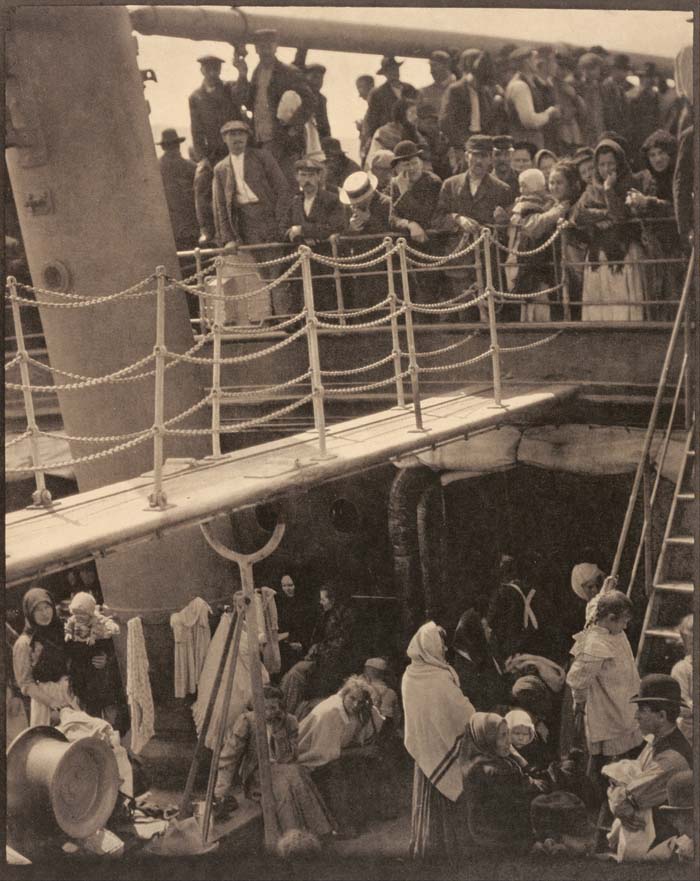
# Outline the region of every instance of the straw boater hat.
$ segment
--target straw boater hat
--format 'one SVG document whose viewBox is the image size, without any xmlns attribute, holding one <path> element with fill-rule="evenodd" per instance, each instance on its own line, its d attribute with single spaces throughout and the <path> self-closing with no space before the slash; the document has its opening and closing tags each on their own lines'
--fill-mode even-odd
<svg viewBox="0 0 700 881">
<path fill-rule="evenodd" d="M 370 172 L 364 172 L 360 171 L 354 173 L 347 177 L 339 191 L 339 198 L 342 203 L 348 205 L 353 205 L 365 201 L 376 189 L 378 181 L 375 175 Z"/>
<path fill-rule="evenodd" d="M 86 838 L 105 825 L 111 815 L 117 800 L 120 779 L 116 759 L 112 750 L 105 742 L 95 737 L 85 737 L 71 743 L 61 731 L 51 726 L 34 726 L 23 731 L 10 745 L 6 758 L 8 814 L 30 828 L 34 826 L 57 826 L 67 835 L 73 838 Z"/>
</svg>

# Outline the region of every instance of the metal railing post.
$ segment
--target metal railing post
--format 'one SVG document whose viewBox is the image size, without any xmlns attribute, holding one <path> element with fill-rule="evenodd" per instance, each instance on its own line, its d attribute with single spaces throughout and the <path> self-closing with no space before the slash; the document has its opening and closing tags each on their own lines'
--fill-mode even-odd
<svg viewBox="0 0 700 881">
<path fill-rule="evenodd" d="M 301 258 L 301 264 L 304 302 L 307 315 L 307 340 L 311 378 L 312 398 L 315 428 L 318 436 L 319 458 L 329 458 L 326 447 L 326 432 L 324 402 L 324 390 L 323 390 L 318 339 L 318 327 L 315 309 L 310 255 L 312 251 L 307 245 L 300 245 L 299 250 Z"/>
<path fill-rule="evenodd" d="M 653 579 L 654 575 L 653 566 L 653 554 L 652 539 L 653 535 L 652 520 L 651 468 L 648 455 L 644 461 L 643 482 L 643 509 L 645 530 L 644 541 L 644 581 L 646 598 L 650 597 L 653 586 Z"/>
<path fill-rule="evenodd" d="M 223 294 L 223 268 L 224 258 L 220 256 L 215 259 L 216 277 L 216 298 L 214 302 L 213 345 L 212 387 L 211 391 L 212 409 L 212 457 L 221 457 L 221 440 L 220 436 L 221 420 L 221 347 L 222 317 L 224 313 Z"/>
<path fill-rule="evenodd" d="M 12 311 L 17 345 L 23 397 L 30 443 L 32 466 L 37 469 L 40 465 L 39 430 L 36 421 L 29 372 L 28 354 L 26 348 L 23 331 L 20 305 L 17 299 L 16 277 L 8 276 L 7 281 L 10 290 Z M 32 495 L 32 505 L 38 507 L 52 507 L 52 498 L 50 492 L 46 487 L 44 471 L 36 470 L 34 473 L 36 488 Z"/>
<path fill-rule="evenodd" d="M 203 335 L 207 324 L 206 315 L 206 309 L 205 300 L 201 292 L 203 290 L 204 282 L 202 265 L 201 250 L 198 246 L 194 250 L 195 263 L 197 282 L 197 287 L 200 292 L 198 295 L 200 330 Z"/>
<path fill-rule="evenodd" d="M 403 382 L 400 343 L 396 311 L 397 303 L 395 288 L 392 251 L 393 243 L 391 237 L 385 237 L 384 242 L 386 251 L 388 295 L 391 320 L 392 350 L 394 371 L 396 379 L 397 405 L 402 408 L 406 407 Z"/>
<path fill-rule="evenodd" d="M 477 246 L 474 250 L 474 264 L 478 295 L 484 294 L 485 289 L 484 274 L 479 247 Z M 479 301 L 477 305 L 480 321 L 484 316 L 484 310 L 483 301 Z M 469 307 L 469 301 L 465 301 L 465 306 Z"/>
<path fill-rule="evenodd" d="M 502 406 L 501 395 L 500 349 L 498 343 L 494 297 L 491 260 L 491 232 L 487 226 L 484 232 L 485 270 L 486 276 L 486 289 L 490 338 L 490 348 L 492 359 L 492 367 L 494 390 L 494 398 L 496 406 Z"/>
<path fill-rule="evenodd" d="M 420 396 L 419 373 L 416 351 L 411 299 L 407 264 L 406 239 L 401 237 L 398 242 L 403 299 L 406 309 L 404 314 L 409 358 L 409 366 L 413 404 L 416 428 L 411 431 L 425 432 L 429 429 L 424 428 L 423 423 Z"/>
<path fill-rule="evenodd" d="M 156 339 L 153 351 L 155 358 L 155 394 L 154 417 L 154 461 L 153 465 L 154 483 L 153 491 L 149 496 L 149 504 L 151 508 L 164 508 L 167 504 L 167 499 L 162 487 L 163 469 L 164 434 L 164 377 L 166 348 L 165 343 L 165 266 L 159 265 L 156 269 L 157 283 L 156 306 Z"/>
<path fill-rule="evenodd" d="M 337 305 L 337 310 L 339 313 L 339 325 L 346 326 L 344 299 L 342 288 L 342 282 L 340 268 L 336 264 L 333 268 Z M 339 255 L 338 244 L 339 235 L 337 233 L 330 236 L 331 251 L 332 257 L 336 262 Z"/>
<path fill-rule="evenodd" d="M 563 317 L 565 321 L 571 321 L 569 282 L 569 276 L 567 268 L 567 261 L 566 254 L 568 237 L 566 227 L 562 225 L 560 233 L 561 255 L 561 272 Z"/>
</svg>

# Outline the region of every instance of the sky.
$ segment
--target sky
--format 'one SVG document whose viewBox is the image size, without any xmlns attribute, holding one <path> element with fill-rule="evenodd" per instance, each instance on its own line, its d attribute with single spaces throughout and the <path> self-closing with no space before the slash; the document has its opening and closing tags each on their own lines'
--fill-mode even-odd
<svg viewBox="0 0 700 881">
<path fill-rule="evenodd" d="M 692 43 L 692 24 L 688 23 L 689 13 L 674 11 L 465 8 L 444 9 L 355 7 L 351 8 L 317 7 L 265 7 L 272 13 L 306 19 L 320 18 L 340 22 L 346 21 L 388 25 L 399 23 L 403 26 L 499 36 L 506 42 L 514 38 L 546 42 L 566 42 L 576 45 L 602 45 L 612 51 L 648 52 L 673 58 L 682 46 Z M 146 84 L 146 95 L 151 109 L 150 120 L 157 141 L 162 128 L 174 127 L 187 138 L 183 155 L 190 143 L 187 96 L 202 83 L 196 57 L 210 52 L 226 59 L 222 71 L 223 79 L 235 79 L 237 74 L 231 64 L 232 48 L 228 43 L 193 41 L 175 38 L 138 35 L 139 67 L 154 69 L 159 82 Z M 322 62 L 328 69 L 323 91 L 327 98 L 332 134 L 340 139 L 351 156 L 357 154 L 355 121 L 363 116 L 365 105 L 357 96 L 353 81 L 363 73 L 376 74 L 379 56 L 309 50 L 306 62 Z M 431 82 L 427 61 L 408 58 L 402 68 L 402 78 L 418 88 Z M 295 52 L 291 49 L 280 48 L 277 56 L 283 61 L 291 61 Z M 251 45 L 248 58 L 251 73 L 257 58 Z"/>
</svg>

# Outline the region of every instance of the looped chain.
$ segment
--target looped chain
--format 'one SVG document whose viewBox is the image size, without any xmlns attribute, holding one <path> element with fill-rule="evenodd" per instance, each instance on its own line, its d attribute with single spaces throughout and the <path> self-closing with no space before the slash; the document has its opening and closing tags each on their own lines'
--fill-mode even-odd
<svg viewBox="0 0 700 881">
<path fill-rule="evenodd" d="M 373 321 L 342 326 L 317 320 L 317 324 L 322 327 L 342 332 L 353 332 L 362 329 L 381 325 L 391 321 L 392 319 L 406 312 L 407 307 L 403 306 L 394 312 Z"/>
<path fill-rule="evenodd" d="M 344 370 L 321 370 L 322 376 L 337 376 L 354 375 L 365 372 L 368 372 L 376 368 L 388 363 L 393 360 L 394 356 L 393 353 L 384 358 L 367 365 L 363 365 L 357 368 L 353 368 Z"/>
<path fill-rule="evenodd" d="M 518 251 L 500 243 L 495 236 L 491 240 L 496 247 L 502 251 L 511 254 L 511 255 L 523 257 L 536 255 L 547 249 L 561 234 L 561 228 L 557 227 L 552 235 L 548 239 L 535 249 L 524 251 Z"/>
<path fill-rule="evenodd" d="M 416 352 L 417 357 L 432 357 L 443 354 L 456 349 L 464 345 L 479 335 L 477 331 L 470 334 L 465 338 L 457 342 L 444 347 L 424 352 Z"/>
<path fill-rule="evenodd" d="M 59 462 L 55 462 L 45 465 L 29 465 L 19 468 L 10 468 L 6 469 L 7 473 L 33 473 L 66 468 L 76 465 L 99 460 L 137 446 L 154 435 L 154 431 L 152 428 L 145 431 L 135 438 L 131 440 L 108 449 L 73 459 L 66 460 Z"/>
<path fill-rule="evenodd" d="M 364 308 L 352 309 L 341 311 L 337 310 L 333 311 L 316 311 L 316 316 L 329 317 L 353 317 L 374 312 L 379 310 L 391 304 L 391 298 L 388 297 L 372 306 Z"/>
<path fill-rule="evenodd" d="M 345 266 L 353 268 L 363 268 L 354 264 L 382 251 L 382 259 L 389 255 L 398 251 L 398 246 L 394 245 L 390 250 L 385 250 L 385 245 L 382 243 L 361 254 L 352 255 L 345 257 L 340 257 L 330 258 L 324 255 L 320 255 L 313 252 L 310 253 L 310 258 L 316 262 L 336 268 L 341 268 Z M 372 261 L 371 265 L 376 265 L 379 261 Z"/>
<path fill-rule="evenodd" d="M 411 310 L 425 314 L 447 314 L 462 311 L 479 303 L 487 299 L 489 295 L 487 291 L 475 297 L 464 301 L 455 305 L 449 306 L 443 306 L 432 304 L 419 305 L 411 304 Z"/>
<path fill-rule="evenodd" d="M 324 393 L 326 397 L 334 397 L 358 393 L 378 388 L 387 385 L 394 384 L 398 379 L 402 379 L 410 375 L 410 370 L 407 370 L 383 380 L 363 385 L 341 388 L 329 388 L 325 389 Z"/>
<path fill-rule="evenodd" d="M 31 436 L 32 432 L 25 430 L 24 432 L 11 440 L 5 442 L 5 449 L 12 447 L 20 443 L 27 438 Z"/>
<path fill-rule="evenodd" d="M 271 421 L 278 417 L 293 411 L 308 403 L 313 400 L 313 395 L 308 395 L 283 408 L 281 408 L 269 414 L 239 423 L 232 427 L 220 428 L 218 433 L 225 434 L 233 434 Z M 212 435 L 212 429 L 172 429 L 166 428 L 164 434 L 178 436 L 191 436 Z M 170 420 L 166 425 L 171 424 L 173 420 Z"/>
<path fill-rule="evenodd" d="M 305 325 L 294 333 L 289 335 L 279 342 L 261 350 L 249 354 L 218 359 L 218 363 L 225 364 L 245 363 L 265 356 L 281 349 L 308 333 L 308 326 Z M 177 361 L 185 361 L 191 363 L 212 365 L 215 363 L 213 358 L 205 358 L 195 357 L 185 354 L 179 354 L 168 351 L 167 356 Z"/>
<path fill-rule="evenodd" d="M 481 234 L 469 245 L 461 249 L 459 247 L 448 255 L 438 256 L 429 255 L 406 245 L 406 251 L 410 258 L 410 262 L 417 266 L 422 266 L 432 265 L 435 267 L 443 265 L 468 254 L 475 250 L 485 239 L 485 231 L 482 230 Z"/>
<path fill-rule="evenodd" d="M 189 294 L 209 300 L 226 302 L 227 301 L 243 301 L 273 290 L 287 280 L 301 263 L 301 258 L 297 258 L 295 262 L 283 273 L 277 278 L 260 288 L 251 291 L 235 294 L 223 294 L 221 295 L 193 287 L 177 280 L 171 279 L 172 286 L 183 289 Z M 254 269 L 255 267 L 251 265 L 248 269 Z"/>
<path fill-rule="evenodd" d="M 492 356 L 492 350 L 491 349 L 469 359 L 447 365 L 428 367 L 418 366 L 418 373 L 433 373 L 444 372 L 458 368 L 473 365 Z"/>
<path fill-rule="evenodd" d="M 563 282 L 552 287 L 535 292 L 523 294 L 517 294 L 499 291 L 494 291 L 495 296 L 506 299 L 513 300 L 524 300 L 533 299 L 542 296 L 546 296 L 559 290 L 563 289 Z"/>
<path fill-rule="evenodd" d="M 304 373 L 299 375 L 288 381 L 274 385 L 257 388 L 247 391 L 240 391 L 234 392 L 222 391 L 220 396 L 224 399 L 236 399 L 252 397 L 259 395 L 266 395 L 272 392 L 283 390 L 298 384 L 310 378 L 312 372 L 308 370 Z"/>
<path fill-rule="evenodd" d="M 520 346 L 504 347 L 499 347 L 499 351 L 502 353 L 507 352 L 512 352 L 525 351 L 531 349 L 533 349 L 546 344 L 550 342 L 561 335 L 563 331 L 559 331 L 547 337 L 529 344 L 525 344 Z"/>
</svg>

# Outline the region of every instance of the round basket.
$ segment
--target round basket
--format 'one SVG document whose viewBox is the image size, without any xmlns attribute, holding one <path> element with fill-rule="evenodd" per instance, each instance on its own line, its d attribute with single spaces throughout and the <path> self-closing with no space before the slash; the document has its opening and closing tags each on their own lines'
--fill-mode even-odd
<svg viewBox="0 0 700 881">
<path fill-rule="evenodd" d="M 71 743 L 55 727 L 37 726 L 20 733 L 7 750 L 7 819 L 21 819 L 39 827 L 57 827 L 71 838 L 85 838 L 104 826 L 111 815 L 116 803 L 120 778 L 114 753 L 106 743 L 94 737 L 86 737 Z"/>
</svg>

